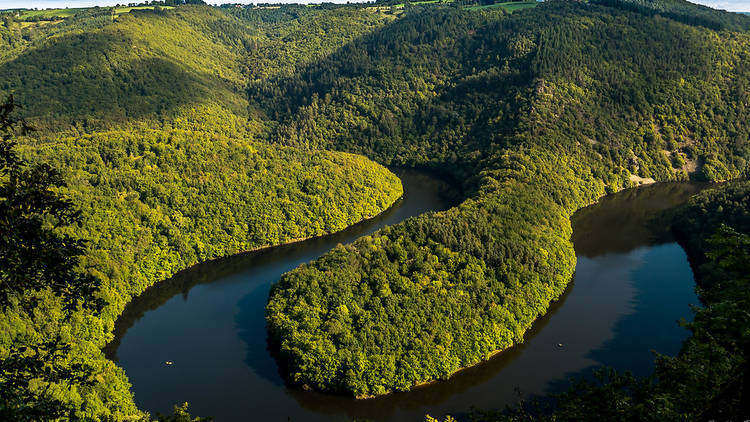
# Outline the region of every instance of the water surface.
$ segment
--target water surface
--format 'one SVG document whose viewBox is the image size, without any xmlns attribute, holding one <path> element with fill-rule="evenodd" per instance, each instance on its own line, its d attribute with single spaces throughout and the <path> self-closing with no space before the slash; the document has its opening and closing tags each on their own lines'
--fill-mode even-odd
<svg viewBox="0 0 750 422">
<path fill-rule="evenodd" d="M 202 264 L 150 289 L 132 303 L 117 323 L 115 340 L 107 351 L 127 372 L 139 407 L 154 412 L 168 412 L 173 404 L 189 401 L 192 414 L 216 417 L 218 421 L 248 420 L 281 421 L 348 421 L 356 418 L 380 421 L 421 421 L 427 413 L 438 418 L 448 413 L 460 417 L 472 407 L 495 408 L 514 403 L 519 397 L 544 394 L 565 388 L 569 376 L 584 375 L 601 364 L 629 370 L 644 376 L 653 370 L 653 351 L 674 355 L 689 332 L 676 323 L 678 319 L 691 319 L 689 304 L 699 304 L 694 292 L 693 276 L 684 252 L 671 238 L 657 218 L 662 212 L 683 202 L 700 187 L 689 184 L 667 184 L 628 190 L 578 212 L 573 219 L 575 248 L 578 260 L 575 278 L 561 299 L 527 333 L 525 342 L 481 364 L 457 373 L 450 380 L 371 400 L 361 400 L 302 391 L 285 386 L 266 347 L 264 308 L 270 286 L 285 272 L 328 251 L 337 244 L 349 242 L 383 226 L 426 211 L 444 209 L 451 204 L 440 195 L 445 186 L 436 179 L 420 173 L 401 172 L 406 197 L 382 216 L 331 236 Z"/>
</svg>

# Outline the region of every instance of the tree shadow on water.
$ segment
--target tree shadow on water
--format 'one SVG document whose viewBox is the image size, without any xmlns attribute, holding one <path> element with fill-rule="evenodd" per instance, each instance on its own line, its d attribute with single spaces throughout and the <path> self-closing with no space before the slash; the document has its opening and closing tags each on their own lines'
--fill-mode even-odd
<svg viewBox="0 0 750 422">
<path fill-rule="evenodd" d="M 235 325 L 237 329 L 237 333 L 246 346 L 246 355 L 243 362 L 249 367 L 260 377 L 274 384 L 280 386 L 285 384 L 278 366 L 277 361 L 272 355 L 269 347 L 268 336 L 265 318 L 265 305 L 268 299 L 270 288 L 270 284 L 264 284 L 259 286 L 252 292 L 241 299 L 238 303 L 240 311 L 235 318 Z"/>
<path fill-rule="evenodd" d="M 512 368 L 528 347 L 529 341 L 543 331 L 550 321 L 563 307 L 573 288 L 573 282 L 568 287 L 559 299 L 552 303 L 547 313 L 539 318 L 524 336 L 526 340 L 480 363 L 459 371 L 448 379 L 423 385 L 406 392 L 400 392 L 365 400 L 359 400 L 346 396 L 325 394 L 291 387 L 286 391 L 306 410 L 325 415 L 345 414 L 348 419 L 381 420 L 421 420 L 425 414 L 442 409 L 446 404 L 450 407 L 458 406 L 458 411 L 449 411 L 451 415 L 461 420 L 475 404 L 475 395 L 466 393 L 476 388 L 483 392 L 496 391 L 492 381 L 501 377 L 505 370 Z M 461 402 L 457 404 L 452 402 L 457 396 Z"/>
</svg>

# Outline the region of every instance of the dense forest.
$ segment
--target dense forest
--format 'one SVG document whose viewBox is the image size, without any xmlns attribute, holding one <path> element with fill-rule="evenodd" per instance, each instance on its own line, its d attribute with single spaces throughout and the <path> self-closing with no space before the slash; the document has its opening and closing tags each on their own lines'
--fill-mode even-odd
<svg viewBox="0 0 750 422">
<path fill-rule="evenodd" d="M 595 380 L 581 379 L 557 397 L 553 408 L 530 404 L 510 410 L 496 411 L 476 411 L 470 418 L 475 422 L 525 421 L 529 420 L 576 421 L 587 419 L 631 421 L 664 420 L 738 420 L 750 413 L 750 373 L 747 366 L 750 361 L 750 317 L 746 310 L 750 302 L 750 291 L 747 287 L 750 273 L 750 182 L 738 182 L 707 190 L 697 195 L 668 217 L 671 227 L 688 253 L 696 275 L 697 289 L 703 306 L 695 308 L 695 317 L 687 326 L 691 333 L 677 356 L 657 356 L 655 373 L 645 379 L 634 378 L 631 374 L 602 369 Z"/>
<path fill-rule="evenodd" d="M 13 299 L 2 309 L 0 351 L 4 365 L 35 356 L 30 350 L 49 338 L 59 338 L 65 347 L 56 351 L 54 367 L 76 372 L 86 365 L 87 377 L 60 379 L 27 376 L 24 383 L 1 371 L 0 383 L 43 406 L 52 397 L 75 419 L 138 416 L 124 373 L 100 352 L 126 302 L 149 286 L 197 262 L 254 248 L 335 231 L 387 208 L 403 193 L 398 179 L 379 164 L 429 168 L 460 179 L 468 198 L 453 210 L 416 217 L 345 245 L 285 275 L 273 288 L 266 311 L 271 345 L 290 382 L 317 390 L 369 397 L 439 379 L 521 341 L 526 330 L 566 288 L 575 268 L 569 216 L 603 195 L 653 179 L 723 181 L 747 174 L 749 159 L 750 18 L 696 6 L 680 0 L 603 0 L 588 2 L 549 1 L 511 13 L 502 8 L 474 8 L 463 2 L 408 5 L 397 10 L 388 4 L 220 8 L 190 5 L 117 14 L 108 8 L 89 9 L 58 20 L 26 22 L 10 13 L 0 15 L 0 94 L 12 94 L 24 108 L 15 112 L 38 130 L 7 137 L 19 159 L 61 170 L 54 191 L 80 211 L 80 220 L 58 225 L 40 216 L 61 238 L 77 242 L 75 270 L 97 281 L 92 301 L 104 306 L 66 308 L 65 295 L 48 288 L 22 294 L 36 300 Z M 20 405 L 0 394 L 2 411 Z M 13 182 L 2 173 L 0 180 L 12 191 Z"/>
<path fill-rule="evenodd" d="M 43 162 L 61 170 L 66 183 L 56 188 L 56 192 L 75 205 L 81 215 L 80 225 L 60 226 L 56 231 L 87 243 L 78 266 L 100 282 L 94 300 L 107 304 L 94 316 L 86 308 L 71 314 L 55 311 L 61 304 L 51 292 L 43 290 L 35 299 L 35 306 L 29 309 L 25 300 L 12 302 L 0 315 L 3 348 L 18 344 L 31 344 L 60 334 L 62 341 L 73 345 L 72 355 L 93 364 L 105 390 L 116 389 L 125 392 L 128 388 L 121 371 L 103 357 L 99 349 L 110 340 L 115 319 L 129 300 L 149 286 L 201 261 L 263 247 L 334 232 L 383 211 L 402 195 L 400 180 L 386 169 L 361 157 L 350 154 L 277 147 L 198 132 L 172 130 L 136 132 L 111 131 L 35 144 L 31 141 L 15 149 L 30 162 Z M 127 409 L 108 399 L 84 404 L 77 417 L 89 417 Z M 71 400 L 86 401 L 80 393 L 70 390 Z M 97 387 L 88 395 L 108 394 Z M 17 246 L 8 241 L 6 252 Z"/>
<path fill-rule="evenodd" d="M 277 142 L 359 151 L 382 161 L 441 167 L 448 161 L 474 195 L 458 207 L 442 214 L 421 216 L 343 247 L 286 275 L 274 289 L 267 309 L 272 340 L 292 381 L 311 388 L 367 396 L 412 388 L 415 384 L 446 377 L 520 341 L 524 332 L 569 283 L 575 264 L 568 219 L 574 210 L 644 177 L 663 181 L 693 178 L 715 181 L 738 177 L 748 164 L 747 129 L 748 36 L 740 32 L 716 33 L 702 26 L 595 5 L 549 2 L 526 12 L 482 14 L 444 8 L 408 15 L 288 78 L 278 80 L 282 96 L 252 90 L 261 108 L 281 111 Z"/>
</svg>

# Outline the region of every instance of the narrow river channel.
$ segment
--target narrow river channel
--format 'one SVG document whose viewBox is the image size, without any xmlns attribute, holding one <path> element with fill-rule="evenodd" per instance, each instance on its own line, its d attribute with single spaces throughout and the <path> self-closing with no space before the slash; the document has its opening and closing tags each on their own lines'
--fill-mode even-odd
<svg viewBox="0 0 750 422">
<path fill-rule="evenodd" d="M 408 392 L 365 401 L 302 391 L 286 387 L 266 346 L 264 308 L 270 286 L 285 272 L 326 252 L 339 243 L 345 243 L 412 216 L 449 207 L 445 183 L 421 172 L 401 171 L 406 196 L 382 215 L 337 234 L 202 264 L 153 287 L 131 303 L 117 323 L 115 340 L 105 350 L 125 370 L 133 386 L 137 405 L 152 412 L 169 412 L 172 405 L 188 401 L 194 415 L 215 417 L 217 421 L 349 421 L 356 418 L 377 421 L 422 421 L 425 414 L 463 416 L 471 407 L 496 408 L 516 402 L 519 396 L 530 397 L 564 389 L 570 376 L 587 375 L 595 366 L 606 365 L 644 375 L 653 369 L 653 351 L 674 355 L 689 332 L 676 321 L 693 317 L 688 305 L 698 304 L 692 272 L 683 250 L 655 220 L 661 213 L 685 201 L 700 188 L 691 184 L 666 184 L 623 191 L 575 214 L 573 239 L 578 260 L 575 278 L 563 297 L 532 328 L 523 343 L 479 365 L 460 372 L 446 382 L 436 383 Z"/>
</svg>

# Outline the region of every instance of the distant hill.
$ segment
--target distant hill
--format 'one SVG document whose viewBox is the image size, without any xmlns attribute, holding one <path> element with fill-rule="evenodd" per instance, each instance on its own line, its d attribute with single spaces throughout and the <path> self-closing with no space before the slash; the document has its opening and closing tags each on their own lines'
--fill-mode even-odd
<svg viewBox="0 0 750 422">
<path fill-rule="evenodd" d="M 692 3 L 685 0 L 592 0 L 592 2 L 650 15 L 657 14 L 674 19 L 687 24 L 704 26 L 716 30 L 724 29 L 737 30 L 750 30 L 750 19 L 738 14 L 715 9 L 705 6 Z"/>
</svg>

